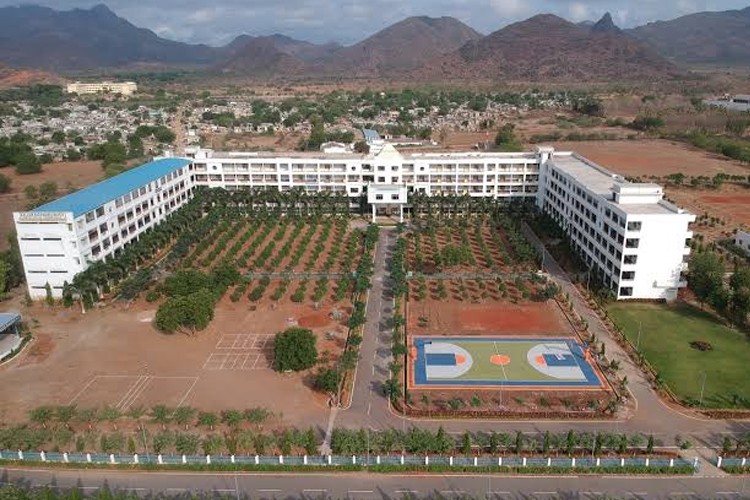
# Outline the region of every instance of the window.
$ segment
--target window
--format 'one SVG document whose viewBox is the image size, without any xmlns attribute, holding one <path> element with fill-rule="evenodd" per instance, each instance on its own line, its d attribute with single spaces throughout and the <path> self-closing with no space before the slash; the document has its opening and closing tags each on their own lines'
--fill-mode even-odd
<svg viewBox="0 0 750 500">
<path fill-rule="evenodd" d="M 351 187 L 349 190 L 350 193 L 353 194 L 357 194 L 359 190 L 355 187 Z"/>
<path fill-rule="evenodd" d="M 385 166 L 378 166 L 377 169 L 377 171 L 381 171 L 379 172 L 385 171 Z"/>
<path fill-rule="evenodd" d="M 627 223 L 627 230 L 630 231 L 640 231 L 641 229 L 641 224 L 643 224 L 639 221 L 632 221 Z"/>
<path fill-rule="evenodd" d="M 626 248 L 636 248 L 636 250 L 639 246 L 639 239 L 635 238 L 627 238 L 625 244 L 626 242 Z"/>
<path fill-rule="evenodd" d="M 626 271 L 622 273 L 622 279 L 627 281 L 631 281 L 634 280 L 635 276 L 635 272 L 633 271 Z"/>
<path fill-rule="evenodd" d="M 94 212 L 88 212 L 85 217 L 85 219 L 87 223 L 93 221 L 95 218 Z"/>
<path fill-rule="evenodd" d="M 391 177 L 391 183 L 398 183 L 398 177 Z"/>
<path fill-rule="evenodd" d="M 383 195 L 381 194 L 376 194 L 375 199 L 378 200 L 383 200 Z"/>
<path fill-rule="evenodd" d="M 638 255 L 626 255 L 624 258 L 624 264 L 631 265 L 637 264 Z"/>
<path fill-rule="evenodd" d="M 395 172 L 396 171 L 398 171 L 398 166 L 393 166 L 392 165 L 391 170 Z"/>
<path fill-rule="evenodd" d="M 391 200 L 393 200 L 398 201 L 399 199 L 399 194 L 392 194 L 391 196 Z"/>
<path fill-rule="evenodd" d="M 96 209 L 96 217 L 100 217 L 104 215 L 104 207 L 100 207 Z"/>
<path fill-rule="evenodd" d="M 620 296 L 625 297 L 631 297 L 633 294 L 633 288 L 631 287 L 621 287 L 620 290 Z"/>
<path fill-rule="evenodd" d="M 385 177 L 378 177 L 378 182 L 381 183 L 385 183 Z"/>
</svg>

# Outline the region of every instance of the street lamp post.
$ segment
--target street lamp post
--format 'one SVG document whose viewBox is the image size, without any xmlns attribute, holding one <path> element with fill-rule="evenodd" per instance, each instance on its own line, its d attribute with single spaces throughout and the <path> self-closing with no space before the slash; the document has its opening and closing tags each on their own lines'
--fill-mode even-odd
<svg viewBox="0 0 750 500">
<path fill-rule="evenodd" d="M 638 352 L 640 352 L 640 343 L 642 328 L 642 321 L 639 320 L 639 326 L 637 339 L 636 350 Z"/>
<path fill-rule="evenodd" d="M 707 376 L 706 372 L 704 371 L 699 372 L 702 376 L 702 381 L 700 393 L 699 403 L 699 407 L 703 408 L 703 402 L 704 392 Z"/>
</svg>

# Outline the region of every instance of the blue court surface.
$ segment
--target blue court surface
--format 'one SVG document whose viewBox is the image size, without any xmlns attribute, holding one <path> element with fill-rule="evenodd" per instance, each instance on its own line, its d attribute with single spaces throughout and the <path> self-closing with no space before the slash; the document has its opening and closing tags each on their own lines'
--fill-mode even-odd
<svg viewBox="0 0 750 500">
<path fill-rule="evenodd" d="M 448 387 L 453 388 L 468 387 L 506 387 L 538 389 L 545 388 L 560 390 L 567 388 L 574 389 L 601 389 L 606 387 L 606 382 L 586 351 L 586 346 L 569 337 L 438 337 L 421 336 L 414 337 L 410 357 L 410 380 L 413 387 Z"/>
</svg>

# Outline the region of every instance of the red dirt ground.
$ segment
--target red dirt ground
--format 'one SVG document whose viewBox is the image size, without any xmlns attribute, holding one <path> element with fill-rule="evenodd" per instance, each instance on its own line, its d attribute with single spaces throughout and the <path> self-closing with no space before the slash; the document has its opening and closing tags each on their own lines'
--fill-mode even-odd
<svg viewBox="0 0 750 500">
<path fill-rule="evenodd" d="M 409 302 L 408 325 L 410 334 L 441 334 L 445 335 L 462 334 L 519 334 L 552 335 L 571 334 L 571 328 L 554 302 L 514 304 L 509 302 L 497 302 L 486 304 L 469 304 L 428 299 L 423 302 Z M 420 326 L 420 317 L 428 318 L 425 326 Z"/>
<path fill-rule="evenodd" d="M 316 312 L 318 313 L 309 314 L 299 318 L 297 321 L 300 326 L 306 328 L 321 328 L 326 326 L 330 324 L 331 320 L 328 314 L 324 312 Z"/>
</svg>

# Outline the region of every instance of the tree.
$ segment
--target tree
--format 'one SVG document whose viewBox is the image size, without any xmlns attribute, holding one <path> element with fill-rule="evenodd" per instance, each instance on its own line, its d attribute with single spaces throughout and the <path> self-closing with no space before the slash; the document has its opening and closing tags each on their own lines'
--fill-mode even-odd
<svg viewBox="0 0 750 500">
<path fill-rule="evenodd" d="M 14 161 L 17 174 L 24 175 L 38 173 L 42 171 L 42 164 L 38 157 L 32 151 L 27 151 L 21 153 L 16 156 Z"/>
<path fill-rule="evenodd" d="M 472 436 L 467 430 L 462 437 L 461 452 L 465 455 L 470 455 L 472 452 Z"/>
<path fill-rule="evenodd" d="M 0 174 L 0 194 L 2 194 L 10 192 L 11 188 L 11 179 L 5 175 L 4 174 Z"/>
<path fill-rule="evenodd" d="M 693 254 L 689 266 L 688 282 L 691 288 L 700 302 L 702 306 L 716 291 L 722 287 L 722 281 L 724 273 L 724 266 L 718 254 L 706 251 Z"/>
<path fill-rule="evenodd" d="M 63 144 L 66 139 L 66 135 L 63 131 L 59 131 L 59 130 L 54 132 L 51 136 L 51 140 L 56 144 Z"/>
<path fill-rule="evenodd" d="M 293 327 L 281 332 L 277 333 L 275 337 L 274 352 L 275 355 L 274 366 L 275 371 L 300 371 L 308 369 L 315 365 L 318 355 L 315 336 L 311 330 L 297 327 Z"/>
<path fill-rule="evenodd" d="M 521 147 L 515 135 L 515 125 L 511 123 L 507 123 L 498 130 L 495 139 L 495 143 L 502 151 L 517 151 L 521 149 Z"/>
</svg>

